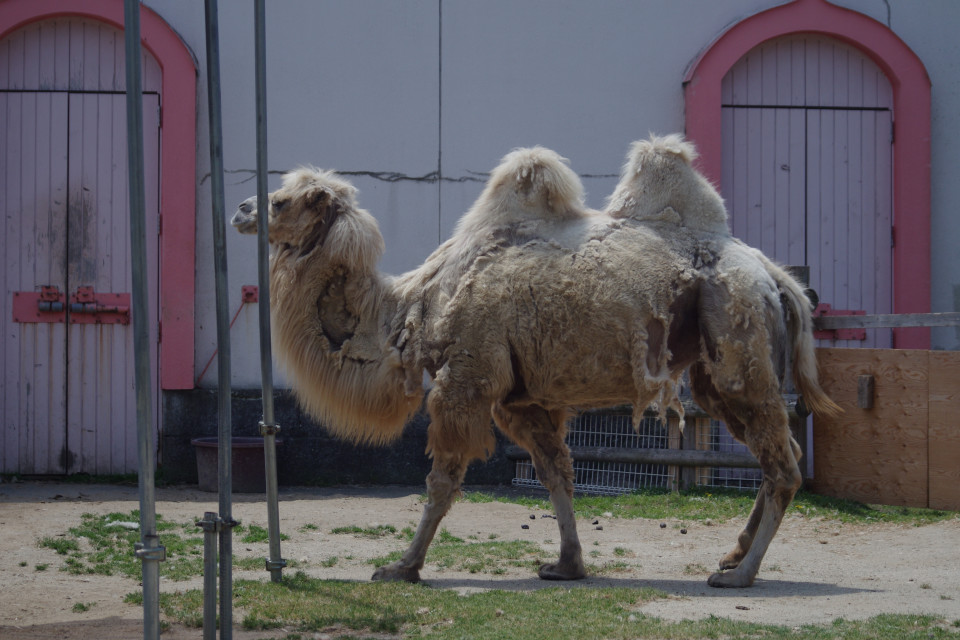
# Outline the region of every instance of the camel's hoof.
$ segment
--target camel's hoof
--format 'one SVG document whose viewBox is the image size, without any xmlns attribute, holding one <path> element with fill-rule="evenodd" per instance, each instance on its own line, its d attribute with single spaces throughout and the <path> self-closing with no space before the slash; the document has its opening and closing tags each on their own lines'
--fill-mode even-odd
<svg viewBox="0 0 960 640">
<path fill-rule="evenodd" d="M 752 585 L 754 580 L 753 576 L 749 576 L 736 571 L 714 573 L 708 580 L 708 585 L 712 587 L 723 588 L 744 588 Z"/>
<path fill-rule="evenodd" d="M 415 583 L 420 581 L 419 571 L 414 568 L 401 566 L 398 562 L 392 564 L 383 566 L 377 569 L 372 577 L 372 581 L 397 582 L 406 582 Z"/>
<path fill-rule="evenodd" d="M 539 578 L 547 580 L 576 580 L 586 578 L 586 572 L 582 565 L 572 567 L 558 563 L 549 563 L 541 565 L 538 572 Z"/>
</svg>

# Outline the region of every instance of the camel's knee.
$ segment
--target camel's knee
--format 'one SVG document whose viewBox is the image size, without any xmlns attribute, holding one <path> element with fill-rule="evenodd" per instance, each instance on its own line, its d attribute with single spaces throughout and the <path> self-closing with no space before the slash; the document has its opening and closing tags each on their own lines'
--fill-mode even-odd
<svg viewBox="0 0 960 640">
<path fill-rule="evenodd" d="M 441 454 L 435 456 L 431 470 L 426 479 L 427 492 L 431 502 L 443 502 L 449 500 L 459 492 L 468 464 L 470 460 L 456 454 Z"/>
<path fill-rule="evenodd" d="M 799 443 L 792 437 L 790 439 L 790 444 L 795 460 L 799 463 L 803 456 L 803 452 L 801 447 Z"/>
</svg>

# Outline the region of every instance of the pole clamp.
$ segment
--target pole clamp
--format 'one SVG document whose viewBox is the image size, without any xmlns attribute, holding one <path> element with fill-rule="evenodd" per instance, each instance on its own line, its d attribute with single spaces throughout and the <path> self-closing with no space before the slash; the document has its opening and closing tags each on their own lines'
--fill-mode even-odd
<svg viewBox="0 0 960 640">
<path fill-rule="evenodd" d="M 262 436 L 274 436 L 279 433 L 281 429 L 280 425 L 268 425 L 261 421 L 259 423 L 259 431 Z"/>
<path fill-rule="evenodd" d="M 280 570 L 284 569 L 287 565 L 286 560 L 281 558 L 277 560 L 267 559 L 266 558 L 265 565 L 266 570 L 271 572 L 276 570 Z"/>
<path fill-rule="evenodd" d="M 146 547 L 142 541 L 134 544 L 135 556 L 144 561 L 153 561 L 162 562 L 166 560 L 166 552 L 165 547 L 161 545 Z M 157 538 L 157 536 L 151 536 L 149 537 Z"/>
<path fill-rule="evenodd" d="M 233 519 L 225 520 L 221 518 L 214 512 L 206 512 L 203 519 L 196 522 L 195 525 L 199 527 L 205 532 L 217 533 L 225 529 L 234 527 L 239 525 L 239 521 Z"/>
</svg>

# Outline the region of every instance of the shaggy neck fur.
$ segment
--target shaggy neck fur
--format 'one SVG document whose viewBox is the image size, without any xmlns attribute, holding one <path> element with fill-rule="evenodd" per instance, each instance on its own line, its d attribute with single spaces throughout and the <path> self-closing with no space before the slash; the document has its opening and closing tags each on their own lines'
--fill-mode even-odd
<svg viewBox="0 0 960 640">
<path fill-rule="evenodd" d="M 379 444 L 395 439 L 421 403 L 422 391 L 420 383 L 411 388 L 402 364 L 398 346 L 389 340 L 391 321 L 400 312 L 397 298 L 388 282 L 375 270 L 375 265 L 383 251 L 383 240 L 373 218 L 364 212 L 352 211 L 333 223 L 326 243 L 307 255 L 298 255 L 295 250 L 279 247 L 271 260 L 271 299 L 274 340 L 279 358 L 288 370 L 296 394 L 303 408 L 339 437 L 358 442 Z"/>
</svg>

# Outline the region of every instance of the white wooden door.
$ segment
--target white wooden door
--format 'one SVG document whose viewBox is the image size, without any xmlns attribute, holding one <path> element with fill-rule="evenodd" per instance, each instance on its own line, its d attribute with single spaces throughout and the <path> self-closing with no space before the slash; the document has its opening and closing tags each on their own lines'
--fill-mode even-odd
<svg viewBox="0 0 960 640">
<path fill-rule="evenodd" d="M 727 203 L 734 234 L 783 264 L 810 267 L 810 287 L 834 310 L 870 313 L 892 313 L 892 130 L 891 89 L 878 67 L 851 46 L 819 36 L 805 35 L 776 40 L 759 46 L 739 61 L 723 79 L 723 160 L 722 191 Z M 849 340 L 845 334 L 817 341 L 820 346 L 891 348 L 891 330 L 868 330 Z"/>
<path fill-rule="evenodd" d="M 0 464 L 4 473 L 37 474 L 89 473 L 96 474 L 126 473 L 137 470 L 132 324 L 124 323 L 123 308 L 131 291 L 127 178 L 125 95 L 113 92 L 56 92 L 0 91 L 3 155 L 0 159 L 0 199 L 6 227 L 2 245 L 4 270 L 2 399 L 3 433 Z M 150 298 L 151 356 L 156 384 L 159 115 L 157 94 L 144 94 L 144 108 Z M 30 314 L 43 301 L 36 298 L 42 287 L 58 291 L 62 312 Z"/>
<path fill-rule="evenodd" d="M 4 236 L 1 243 L 4 289 L 0 326 L 4 333 L 0 345 L 3 359 L 1 404 L 3 424 L 1 467 L 4 473 L 66 473 L 66 324 L 58 322 L 23 323 L 14 321 L 14 307 L 20 292 L 36 292 L 39 286 L 46 285 L 65 292 L 67 286 L 64 259 L 66 254 L 67 168 L 66 152 L 68 97 L 66 93 L 0 93 L 0 210 L 3 216 Z"/>
</svg>

